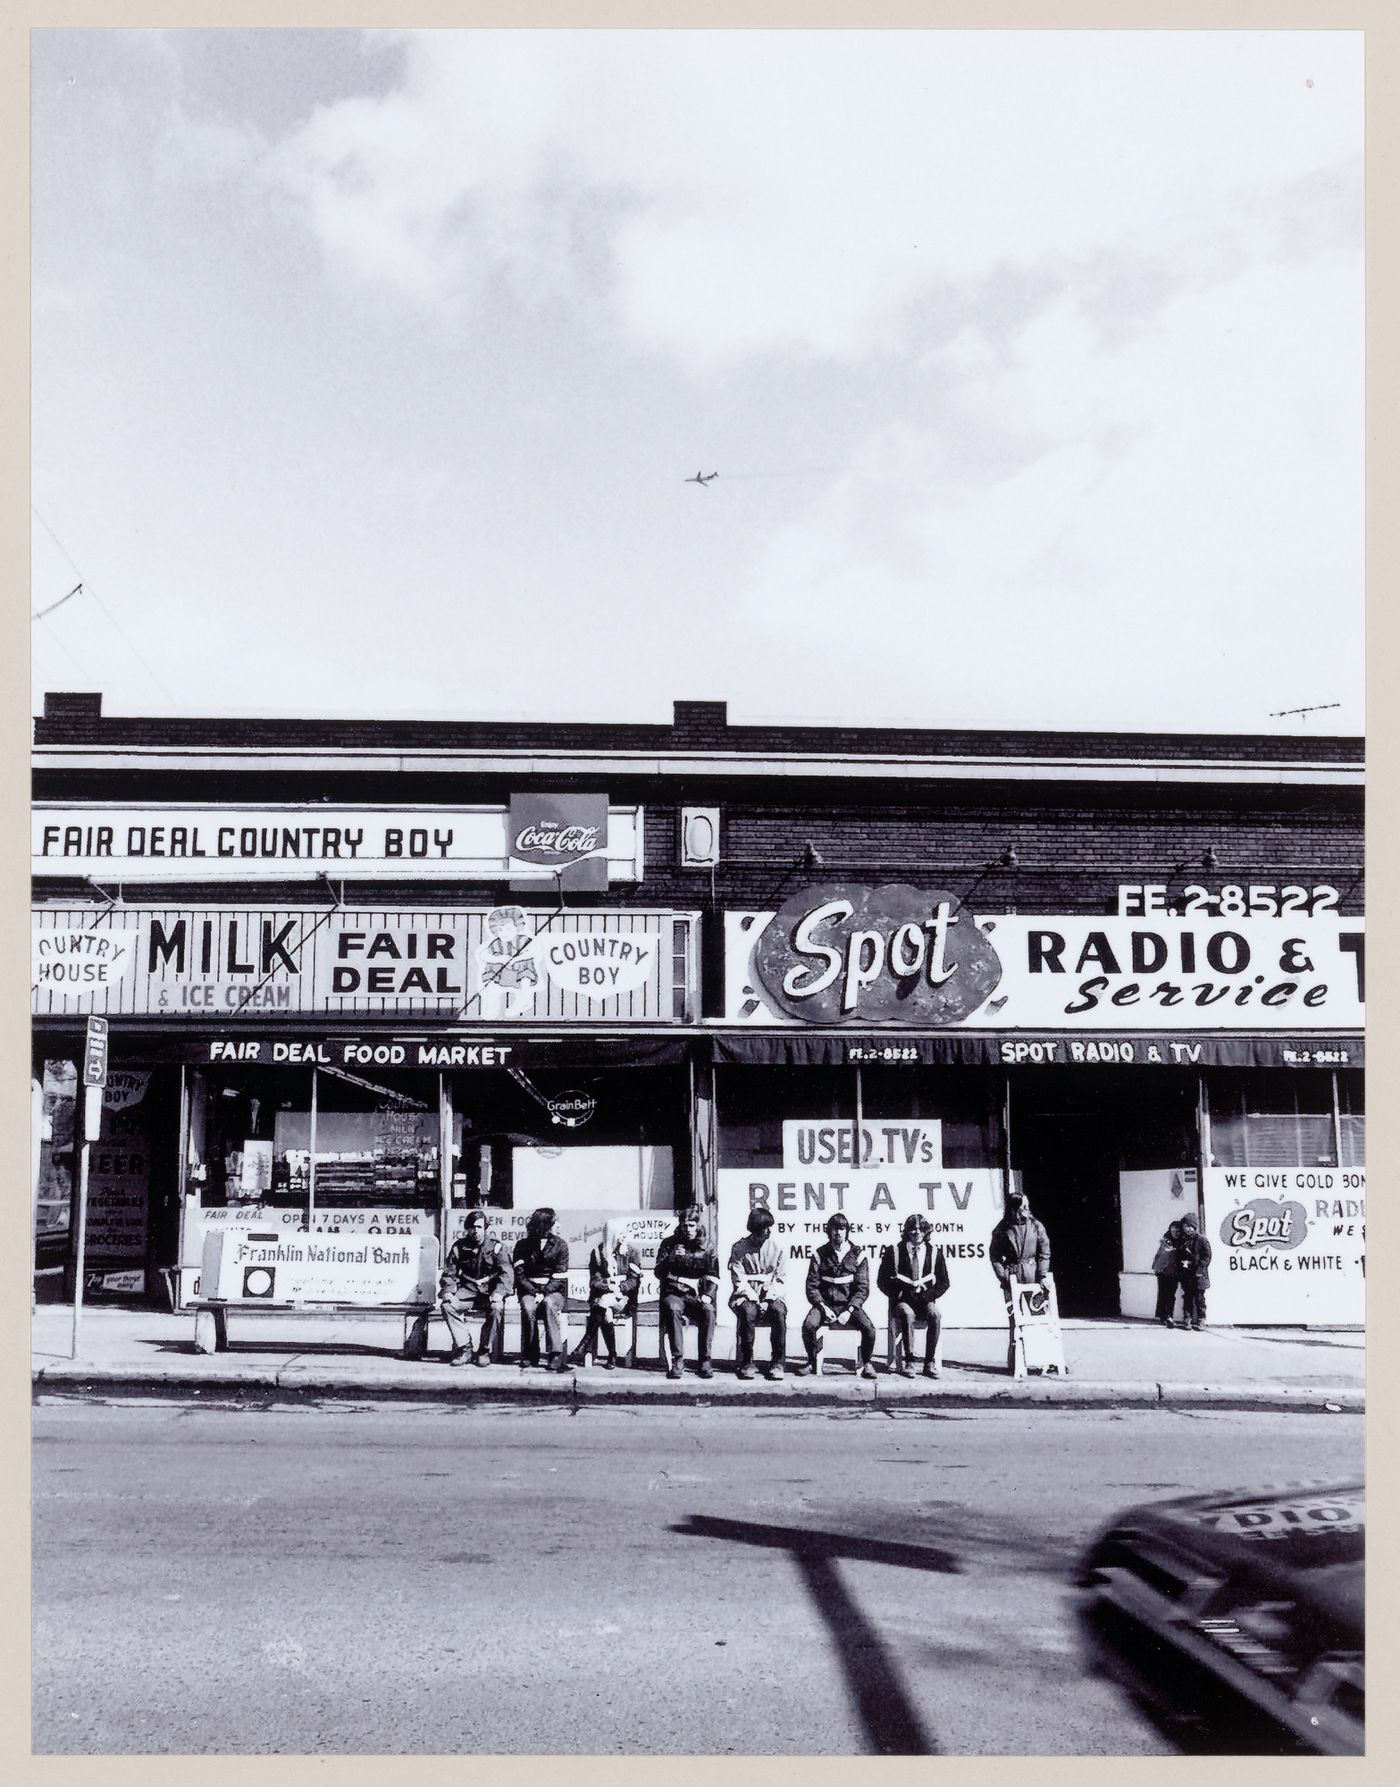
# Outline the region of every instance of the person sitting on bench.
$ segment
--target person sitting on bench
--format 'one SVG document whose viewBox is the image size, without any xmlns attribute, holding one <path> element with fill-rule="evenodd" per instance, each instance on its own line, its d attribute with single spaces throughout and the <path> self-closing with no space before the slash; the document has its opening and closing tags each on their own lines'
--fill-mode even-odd
<svg viewBox="0 0 1400 1787">
<path fill-rule="evenodd" d="M 564 1347 L 563 1311 L 567 1293 L 568 1243 L 554 1232 L 556 1213 L 550 1206 L 535 1209 L 527 1221 L 526 1233 L 513 1249 L 515 1285 L 521 1308 L 521 1370 L 540 1362 L 540 1317 L 543 1313 L 545 1369 L 563 1372 L 569 1367 Z"/>
<path fill-rule="evenodd" d="M 943 1249 L 930 1242 L 927 1222 L 917 1214 L 911 1214 L 904 1221 L 900 1243 L 884 1247 L 876 1284 L 889 1300 L 890 1315 L 897 1323 L 904 1354 L 898 1369 L 900 1375 L 912 1377 L 915 1335 L 918 1322 L 926 1321 L 927 1329 L 923 1375 L 938 1378 L 937 1349 L 942 1324 L 936 1302 L 949 1288 L 949 1275 Z"/>
<path fill-rule="evenodd" d="M 757 1327 L 766 1325 L 771 1332 L 771 1379 L 778 1380 L 785 1376 L 787 1310 L 783 1294 L 784 1257 L 782 1248 L 770 1238 L 775 1219 L 770 1209 L 761 1203 L 750 1210 L 747 1221 L 748 1234 L 734 1243 L 728 1262 L 733 1291 L 729 1302 L 737 1321 L 737 1377 L 748 1381 L 754 1378 L 754 1344 Z"/>
<path fill-rule="evenodd" d="M 718 1258 L 701 1231 L 700 1212 L 693 1204 L 678 1211 L 677 1227 L 659 1246 L 655 1270 L 659 1285 L 662 1332 L 669 1349 L 668 1379 L 680 1379 L 684 1371 L 683 1321 L 691 1320 L 697 1328 L 698 1376 L 710 1379 L 714 1374 L 710 1353 L 716 1321 L 716 1298 L 719 1280 Z"/>
<path fill-rule="evenodd" d="M 449 1250 L 440 1282 L 440 1308 L 451 1339 L 449 1363 L 457 1367 L 474 1361 L 466 1319 L 484 1315 L 479 1344 L 474 1356 L 476 1366 L 488 1366 L 501 1329 L 507 1289 L 511 1279 L 511 1267 L 499 1238 L 488 1237 L 486 1212 L 479 1207 L 467 1211 L 462 1232 Z"/>
<path fill-rule="evenodd" d="M 630 1312 L 634 1316 L 643 1272 L 642 1257 L 624 1229 L 619 1228 L 610 1245 L 607 1236 L 591 1251 L 589 1263 L 590 1293 L 587 1322 L 583 1339 L 572 1355 L 575 1363 L 583 1363 L 600 1336 L 607 1351 L 606 1370 L 617 1367 L 616 1320 Z"/>
<path fill-rule="evenodd" d="M 869 1271 L 864 1252 L 848 1245 L 850 1222 L 842 1212 L 835 1212 L 826 1223 L 827 1242 L 815 1250 L 810 1259 L 806 1283 L 806 1296 L 811 1306 L 801 1328 L 808 1364 L 798 1368 L 800 1375 L 818 1370 L 817 1342 L 823 1329 L 833 1326 L 854 1326 L 860 1333 L 860 1376 L 872 1379 L 876 1375 L 872 1361 L 876 1338 L 875 1327 L 863 1308 L 869 1293 Z"/>
</svg>

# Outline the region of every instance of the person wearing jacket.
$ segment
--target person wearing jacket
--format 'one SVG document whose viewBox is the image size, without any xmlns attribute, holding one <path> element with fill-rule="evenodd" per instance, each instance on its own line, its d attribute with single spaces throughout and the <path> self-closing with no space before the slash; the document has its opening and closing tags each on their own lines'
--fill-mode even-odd
<svg viewBox="0 0 1400 1787">
<path fill-rule="evenodd" d="M 610 1246 L 606 1237 L 591 1251 L 589 1263 L 589 1311 L 583 1340 L 573 1354 L 576 1363 L 581 1363 L 598 1338 L 602 1338 L 607 1351 L 606 1370 L 617 1367 L 616 1321 L 619 1316 L 635 1310 L 643 1272 L 641 1255 L 623 1230 L 619 1229 Z"/>
<path fill-rule="evenodd" d="M 1201 1330 L 1206 1314 L 1205 1292 L 1209 1284 L 1209 1267 L 1213 1253 L 1209 1241 L 1199 1230 L 1195 1215 L 1187 1212 L 1180 1220 L 1180 1236 L 1177 1255 L 1177 1269 L 1182 1292 L 1183 1308 L 1183 1324 L 1196 1331 Z"/>
<path fill-rule="evenodd" d="M 1013 1282 L 1044 1283 L 1050 1273 L 1051 1255 L 1048 1235 L 1042 1223 L 1031 1214 L 1026 1194 L 1018 1187 L 1007 1196 L 1005 1215 L 992 1231 L 989 1248 L 990 1263 L 1010 1305 Z"/>
<path fill-rule="evenodd" d="M 515 1287 L 521 1310 L 521 1370 L 541 1361 L 541 1315 L 544 1332 L 545 1369 L 552 1371 L 566 1371 L 568 1361 L 564 1350 L 563 1311 L 567 1293 L 568 1243 L 554 1232 L 556 1213 L 551 1207 L 541 1207 L 530 1213 L 525 1234 L 513 1249 Z"/>
<path fill-rule="evenodd" d="M 1180 1245 L 1181 1225 L 1178 1220 L 1169 1224 L 1160 1241 L 1152 1265 L 1152 1270 L 1157 1280 L 1157 1291 L 1155 1317 L 1157 1322 L 1168 1327 L 1174 1327 L 1173 1313 L 1178 1285 L 1178 1256 Z"/>
<path fill-rule="evenodd" d="M 688 1319 L 696 1325 L 698 1342 L 698 1375 L 706 1379 L 714 1376 L 710 1355 L 715 1326 L 719 1270 L 717 1255 L 701 1232 L 700 1212 L 693 1204 L 679 1210 L 676 1228 L 659 1246 L 655 1268 L 659 1289 L 664 1351 L 669 1349 L 668 1379 L 681 1379 L 684 1371 L 683 1322 Z"/>
<path fill-rule="evenodd" d="M 936 1301 L 949 1289 L 949 1275 L 943 1248 L 930 1242 L 923 1219 L 912 1213 L 904 1222 L 900 1242 L 883 1248 L 876 1284 L 889 1300 L 890 1314 L 898 1324 L 903 1346 L 903 1359 L 898 1368 L 900 1376 L 912 1376 L 916 1328 L 919 1321 L 927 1323 L 923 1376 L 938 1378 L 937 1349 L 942 1324 Z"/>
<path fill-rule="evenodd" d="M 485 1316 L 474 1362 L 481 1367 L 489 1365 L 503 1319 L 505 1300 L 513 1272 L 500 1240 L 487 1234 L 487 1215 L 482 1208 L 467 1211 L 462 1232 L 449 1250 L 439 1286 L 440 1306 L 452 1342 L 449 1363 L 457 1367 L 473 1361 L 467 1317 Z"/>
<path fill-rule="evenodd" d="M 822 1330 L 831 1326 L 855 1326 L 860 1334 L 860 1375 L 869 1379 L 876 1376 L 872 1360 L 876 1337 L 875 1328 L 864 1308 L 869 1292 L 869 1268 L 863 1251 L 848 1245 L 850 1222 L 842 1212 L 835 1212 L 826 1223 L 827 1242 L 815 1250 L 810 1259 L 805 1288 L 810 1307 L 801 1330 L 808 1363 L 799 1369 L 799 1376 L 817 1369 L 817 1341 Z"/>
<path fill-rule="evenodd" d="M 782 1248 L 770 1238 L 775 1218 L 767 1206 L 759 1204 L 749 1211 L 746 1236 L 734 1243 L 727 1262 L 733 1290 L 729 1302 L 737 1321 L 736 1349 L 738 1378 L 750 1381 L 754 1376 L 754 1343 L 757 1327 L 767 1325 L 771 1336 L 771 1379 L 778 1380 L 785 1376 L 787 1310 L 784 1295 L 784 1261 Z"/>
</svg>

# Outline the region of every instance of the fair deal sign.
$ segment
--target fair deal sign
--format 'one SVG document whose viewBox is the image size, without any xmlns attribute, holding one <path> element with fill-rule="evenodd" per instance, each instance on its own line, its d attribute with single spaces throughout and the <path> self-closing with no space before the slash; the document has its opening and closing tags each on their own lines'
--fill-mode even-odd
<svg viewBox="0 0 1400 1787">
<path fill-rule="evenodd" d="M 1283 916 L 1156 912 L 1143 916 L 974 914 L 947 891 L 829 882 L 797 891 L 776 911 L 726 914 L 725 1020 L 738 1024 L 1014 1029 L 1360 1029 L 1364 1022 L 1364 923 L 1329 911 Z"/>
<path fill-rule="evenodd" d="M 1003 1180 L 999 1170 L 944 1167 L 940 1124 L 934 1119 L 877 1119 L 856 1130 L 852 1122 L 824 1119 L 783 1122 L 782 1165 L 769 1168 L 719 1169 L 717 1231 L 721 1281 L 719 1320 L 733 1325 L 727 1260 L 734 1243 L 746 1234 L 749 1209 L 766 1204 L 776 1219 L 770 1236 L 785 1253 L 785 1294 L 791 1334 L 808 1312 L 804 1288 L 810 1255 L 826 1241 L 825 1221 L 838 1210 L 851 1224 L 850 1244 L 866 1253 L 872 1290 L 865 1308 L 880 1331 L 887 1320 L 886 1298 L 875 1287 L 882 1248 L 898 1242 L 905 1217 L 917 1213 L 931 1223 L 930 1242 L 943 1248 L 951 1285 L 938 1306 L 945 1321 L 961 1327 L 1005 1327 L 1005 1302 L 987 1256 L 991 1233 L 1004 1211 Z"/>
</svg>

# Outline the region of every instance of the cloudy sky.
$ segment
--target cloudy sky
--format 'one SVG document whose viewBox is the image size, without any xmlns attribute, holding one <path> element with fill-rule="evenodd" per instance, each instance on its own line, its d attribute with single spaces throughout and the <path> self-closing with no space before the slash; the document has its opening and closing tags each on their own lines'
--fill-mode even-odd
<svg viewBox="0 0 1400 1787">
<path fill-rule="evenodd" d="M 33 626 L 36 688 L 102 689 L 107 712 L 668 719 L 673 699 L 728 699 L 732 718 L 1105 729 L 1360 731 L 1362 724 L 1362 51 L 1358 33 L 46 31 L 33 39 L 33 610 L 84 589 Z M 1272 710 L 1341 704 L 1301 721 Z"/>
</svg>

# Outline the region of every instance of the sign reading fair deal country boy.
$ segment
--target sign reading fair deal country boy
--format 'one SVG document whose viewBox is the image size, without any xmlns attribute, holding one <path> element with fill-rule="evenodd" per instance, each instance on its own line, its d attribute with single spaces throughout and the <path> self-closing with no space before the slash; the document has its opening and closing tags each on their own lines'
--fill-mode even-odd
<svg viewBox="0 0 1400 1787">
<path fill-rule="evenodd" d="M 568 823 L 551 834 L 549 812 L 527 813 L 513 829 L 507 806 L 419 807 L 270 804 L 251 807 L 162 805 L 132 806 L 119 803 L 39 803 L 32 808 L 32 870 L 35 876 L 91 877 L 101 885 L 150 881 L 313 880 L 320 874 L 349 879 L 511 879 L 531 883 L 534 891 L 555 887 L 554 867 L 577 852 L 580 834 Z M 596 861 L 597 885 L 640 879 L 642 870 L 642 815 L 640 807 L 610 807 L 605 796 L 587 797 L 588 852 Z"/>
<path fill-rule="evenodd" d="M 799 890 L 776 911 L 726 914 L 726 1016 L 729 1022 L 756 1024 L 880 1024 L 997 1029 L 1354 1029 L 1364 1023 L 1364 922 L 1327 913 L 1287 917 L 975 915 L 946 890 L 832 883 Z"/>
</svg>

